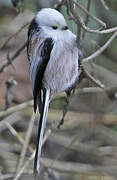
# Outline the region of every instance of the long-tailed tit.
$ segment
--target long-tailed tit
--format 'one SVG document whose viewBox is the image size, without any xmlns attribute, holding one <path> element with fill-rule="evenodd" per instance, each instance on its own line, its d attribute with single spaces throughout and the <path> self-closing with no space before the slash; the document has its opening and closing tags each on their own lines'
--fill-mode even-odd
<svg viewBox="0 0 117 180">
<path fill-rule="evenodd" d="M 28 38 L 27 53 L 30 66 L 30 77 L 32 85 L 34 100 L 34 112 L 36 112 L 38 106 L 40 112 L 40 116 L 38 133 L 38 137 L 36 151 L 34 166 L 34 173 L 37 174 L 39 173 L 40 165 L 40 159 L 42 144 L 44 129 L 46 125 L 49 104 L 52 98 L 56 93 L 60 93 L 65 91 L 72 87 L 78 78 L 79 74 L 78 69 L 78 50 L 76 42 L 76 36 L 69 30 L 63 15 L 55 9 L 45 8 L 38 12 L 38 13 L 32 21 L 29 27 L 28 34 Z M 41 96 L 43 91 L 43 99 Z"/>
</svg>

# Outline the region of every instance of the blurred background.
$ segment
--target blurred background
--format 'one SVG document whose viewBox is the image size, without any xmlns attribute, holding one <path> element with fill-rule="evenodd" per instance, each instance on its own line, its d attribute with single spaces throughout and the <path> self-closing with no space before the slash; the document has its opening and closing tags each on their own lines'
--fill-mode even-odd
<svg viewBox="0 0 117 180">
<path fill-rule="evenodd" d="M 50 106 L 47 124 L 45 132 L 44 144 L 42 149 L 41 170 L 39 179 L 48 180 L 116 180 L 117 178 L 117 38 L 115 38 L 106 50 L 101 55 L 97 57 L 91 62 L 84 65 L 84 68 L 97 80 L 104 85 L 104 89 L 99 87 L 87 77 L 82 78 L 81 82 L 79 82 L 74 94 L 70 97 L 68 109 L 64 123 L 59 130 L 57 127 L 62 117 L 62 114 L 66 100 L 65 94 L 60 94 L 53 99 Z M 0 0 L 0 180 L 8 179 L 33 180 L 33 168 L 34 150 L 36 142 L 39 115 L 37 115 L 35 119 L 33 114 L 32 89 L 30 85 L 27 55 L 26 50 L 27 30 L 30 22 L 34 16 L 41 8 L 50 7 L 59 9 L 64 15 L 69 27 L 73 33 L 77 34 L 77 25 L 73 22 L 68 15 L 66 5 L 62 5 L 60 0 Z M 108 29 L 117 26 L 117 4 L 116 0 L 77 0 L 76 2 L 89 11 L 91 15 L 95 16 L 105 22 Z M 90 33 L 83 31 L 81 40 L 79 46 L 81 50 L 81 59 L 90 55 L 100 48 L 112 35 L 112 33 L 103 35 Z M 102 26 L 96 21 L 90 18 L 86 22 L 87 16 L 80 8 L 76 6 L 75 10 L 82 18 L 91 29 L 102 29 Z"/>
</svg>

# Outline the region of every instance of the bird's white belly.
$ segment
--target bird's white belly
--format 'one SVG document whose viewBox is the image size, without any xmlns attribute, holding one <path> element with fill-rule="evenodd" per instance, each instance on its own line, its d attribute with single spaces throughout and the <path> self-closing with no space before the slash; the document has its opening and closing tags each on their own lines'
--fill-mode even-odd
<svg viewBox="0 0 117 180">
<path fill-rule="evenodd" d="M 43 83 L 45 87 L 49 87 L 53 93 L 57 93 L 62 92 L 66 90 L 72 86 L 75 82 L 78 77 L 78 52 L 77 47 L 73 49 L 69 49 L 65 48 L 65 52 L 63 48 L 61 51 L 57 51 L 57 49 L 55 49 L 56 54 L 52 53 L 52 54 L 46 69 L 44 74 Z"/>
</svg>

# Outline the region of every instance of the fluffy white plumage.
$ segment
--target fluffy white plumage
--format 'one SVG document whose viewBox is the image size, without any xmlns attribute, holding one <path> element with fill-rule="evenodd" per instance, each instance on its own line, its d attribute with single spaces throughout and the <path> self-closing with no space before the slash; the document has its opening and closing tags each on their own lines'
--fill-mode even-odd
<svg viewBox="0 0 117 180">
<path fill-rule="evenodd" d="M 45 71 L 43 81 L 44 85 L 50 88 L 53 93 L 61 92 L 72 86 L 78 76 L 78 51 L 76 41 L 76 36 L 68 29 L 64 30 L 64 28 L 68 26 L 67 25 L 63 15 L 59 12 L 53 9 L 48 8 L 44 8 L 46 9 L 42 9 L 36 16 L 35 19 L 40 29 L 40 32 L 36 34 L 36 37 L 42 39 L 39 44 L 35 47 L 35 52 L 33 57 L 30 71 L 32 83 L 32 87 L 34 87 L 35 78 L 35 74 L 36 68 L 34 70 L 34 64 L 35 66 L 41 61 L 41 57 L 39 57 L 39 54 L 41 50 L 41 48 L 39 48 L 40 44 L 48 37 L 53 39 L 54 41 L 54 46 L 51 52 L 51 54 L 49 62 Z M 53 27 L 57 27 L 57 29 L 53 29 Z M 60 78 L 63 77 L 63 79 Z"/>
<path fill-rule="evenodd" d="M 43 9 L 37 13 L 36 17 L 35 18 L 38 24 L 41 24 L 41 26 L 47 26 L 49 27 L 57 25 L 60 29 L 62 26 L 66 26 L 67 25 L 64 17 L 60 12 L 54 9 L 49 8 L 45 8 Z"/>
</svg>

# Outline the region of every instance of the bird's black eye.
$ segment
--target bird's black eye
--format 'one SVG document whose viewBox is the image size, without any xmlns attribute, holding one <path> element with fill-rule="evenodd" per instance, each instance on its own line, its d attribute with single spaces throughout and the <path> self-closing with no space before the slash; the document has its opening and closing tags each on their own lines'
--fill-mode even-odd
<svg viewBox="0 0 117 180">
<path fill-rule="evenodd" d="M 55 30 L 59 28 L 57 26 L 53 26 L 51 27 Z"/>
</svg>

